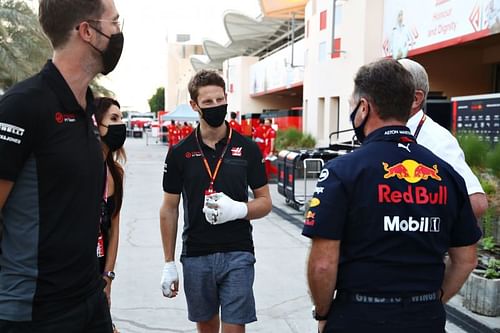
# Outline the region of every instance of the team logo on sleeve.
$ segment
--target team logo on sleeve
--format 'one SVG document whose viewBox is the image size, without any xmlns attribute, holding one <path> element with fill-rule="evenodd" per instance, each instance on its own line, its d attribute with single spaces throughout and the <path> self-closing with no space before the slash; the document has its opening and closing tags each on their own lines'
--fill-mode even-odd
<svg viewBox="0 0 500 333">
<path fill-rule="evenodd" d="M 25 129 L 21 128 L 17 126 L 5 123 L 0 122 L 0 140 L 1 140 L 18 144 L 21 144 L 22 140 L 20 138 L 24 135 Z"/>
<path fill-rule="evenodd" d="M 329 172 L 328 169 L 323 169 L 320 174 L 318 180 L 318 182 L 322 182 L 326 180 L 329 176 Z"/>
<path fill-rule="evenodd" d="M 317 198 L 312 198 L 310 202 L 310 206 L 308 207 L 312 208 L 316 207 L 320 205 L 320 200 Z"/>
<path fill-rule="evenodd" d="M 324 187 L 318 187 L 318 185 L 315 189 L 314 193 L 317 194 L 322 194 L 324 191 Z"/>
<path fill-rule="evenodd" d="M 315 216 L 316 214 L 310 211 L 308 211 L 306 215 L 304 224 L 311 227 L 315 225 Z"/>
</svg>

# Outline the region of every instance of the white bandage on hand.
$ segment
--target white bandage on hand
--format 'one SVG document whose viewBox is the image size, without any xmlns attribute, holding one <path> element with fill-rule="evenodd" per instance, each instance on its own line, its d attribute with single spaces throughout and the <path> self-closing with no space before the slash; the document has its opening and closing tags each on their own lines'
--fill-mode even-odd
<svg viewBox="0 0 500 333">
<path fill-rule="evenodd" d="M 248 209 L 247 204 L 243 202 L 239 202 L 232 199 L 225 194 L 221 192 L 210 195 L 206 197 L 205 205 L 203 211 L 208 222 L 212 224 L 221 224 L 226 222 L 244 218 L 248 215 Z"/>
<path fill-rule="evenodd" d="M 177 269 L 174 261 L 170 262 L 166 262 L 164 266 L 161 281 L 161 285 L 162 291 L 164 296 L 170 298 L 177 296 L 178 286 L 178 281 L 179 281 Z"/>
</svg>

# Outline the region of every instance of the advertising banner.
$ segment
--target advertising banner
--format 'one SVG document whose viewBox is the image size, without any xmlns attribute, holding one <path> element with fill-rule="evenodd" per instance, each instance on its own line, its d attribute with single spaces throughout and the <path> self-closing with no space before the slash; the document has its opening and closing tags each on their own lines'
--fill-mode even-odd
<svg viewBox="0 0 500 333">
<path fill-rule="evenodd" d="M 251 95 L 258 95 L 270 93 L 280 90 L 288 89 L 297 85 L 301 85 L 303 81 L 303 73 L 305 40 L 303 39 L 295 43 L 294 48 L 294 67 L 292 67 L 291 50 L 291 45 L 285 48 L 251 66 L 250 71 L 250 91 Z"/>
<path fill-rule="evenodd" d="M 391 56 L 398 59 L 423 53 L 466 42 L 500 32 L 500 0 L 421 0 L 417 1 L 399 0 L 385 0 L 384 5 L 383 43 L 382 47 L 386 56 Z"/>
</svg>

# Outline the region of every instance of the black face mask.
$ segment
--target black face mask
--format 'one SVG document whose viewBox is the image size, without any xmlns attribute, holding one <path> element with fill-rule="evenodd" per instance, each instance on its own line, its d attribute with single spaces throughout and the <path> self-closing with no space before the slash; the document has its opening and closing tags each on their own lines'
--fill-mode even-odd
<svg viewBox="0 0 500 333">
<path fill-rule="evenodd" d="M 224 123 L 225 118 L 227 114 L 227 109 L 228 105 L 227 104 L 223 104 L 215 107 L 205 108 L 201 108 L 200 106 L 201 113 L 202 111 L 202 117 L 207 123 L 210 127 L 212 127 L 216 128 L 220 126 Z"/>
<path fill-rule="evenodd" d="M 103 51 L 97 49 L 94 45 L 90 44 L 93 48 L 101 54 L 103 65 L 103 70 L 100 72 L 104 75 L 106 75 L 112 71 L 113 71 L 116 66 L 117 65 L 122 53 L 124 42 L 124 37 L 122 32 L 118 33 L 108 36 L 98 29 L 94 27 L 91 27 L 95 30 L 100 34 L 109 39 L 108 47 Z"/>
<path fill-rule="evenodd" d="M 102 141 L 107 145 L 109 149 L 113 152 L 121 148 L 125 142 L 126 136 L 126 124 L 113 124 L 108 126 L 104 125 L 100 125 L 108 129 L 107 134 L 101 137 Z"/>
<path fill-rule="evenodd" d="M 364 133 L 364 128 L 368 119 L 368 116 L 370 111 L 369 106 L 367 115 L 360 125 L 357 128 L 355 125 L 355 118 L 359 108 L 361 104 L 361 100 L 357 105 L 353 111 L 350 116 L 352 126 L 355 132 L 355 134 L 359 142 L 362 143 L 366 137 Z"/>
</svg>

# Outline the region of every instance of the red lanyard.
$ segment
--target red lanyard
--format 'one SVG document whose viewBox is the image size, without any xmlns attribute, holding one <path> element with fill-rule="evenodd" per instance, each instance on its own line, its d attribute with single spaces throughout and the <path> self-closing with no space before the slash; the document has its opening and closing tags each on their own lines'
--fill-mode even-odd
<svg viewBox="0 0 500 333">
<path fill-rule="evenodd" d="M 419 122 L 415 131 L 414 137 L 415 137 L 416 140 L 422 127 L 426 119 L 426 114 L 424 113 Z"/>
<path fill-rule="evenodd" d="M 200 145 L 198 135 L 198 129 L 195 131 L 196 141 L 199 149 L 202 156 L 204 165 L 207 172 L 210 178 L 210 183 L 208 191 L 210 192 L 214 192 L 214 188 L 213 187 L 217 176 L 221 165 L 225 154 L 230 143 L 232 136 L 232 129 L 233 128 L 229 127 L 229 135 L 227 141 L 227 142 L 217 163 L 214 171 L 212 174 L 212 171 Z"/>
</svg>

